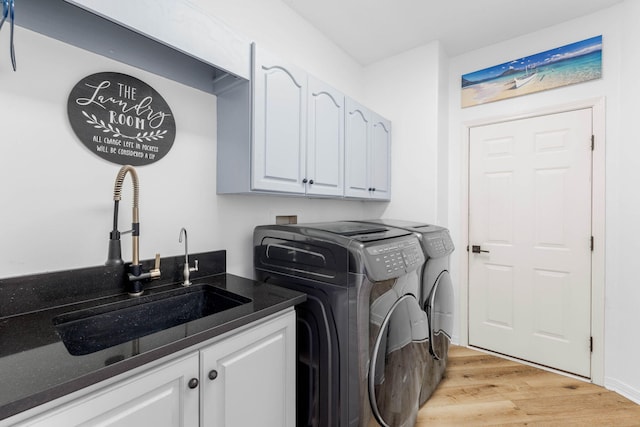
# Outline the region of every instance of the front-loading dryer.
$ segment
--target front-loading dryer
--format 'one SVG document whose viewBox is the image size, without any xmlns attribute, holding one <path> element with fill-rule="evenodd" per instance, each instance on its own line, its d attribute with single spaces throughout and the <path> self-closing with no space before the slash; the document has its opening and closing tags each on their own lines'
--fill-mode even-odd
<svg viewBox="0 0 640 427">
<path fill-rule="evenodd" d="M 426 364 L 432 358 L 429 352 L 429 330 L 427 316 L 420 303 L 421 275 L 425 259 L 417 233 L 396 228 L 355 222 L 333 222 L 308 224 L 259 226 L 254 229 L 254 264 L 258 280 L 308 293 L 307 301 L 297 306 L 297 426 L 413 426 L 416 422 Z"/>
<path fill-rule="evenodd" d="M 449 272 L 450 264 L 450 256 L 454 249 L 454 245 L 448 230 L 442 226 L 392 219 L 377 219 L 362 221 L 372 224 L 398 228 L 417 233 L 426 259 L 422 274 L 422 286 L 419 298 L 421 307 L 427 313 L 429 324 L 429 350 L 434 359 L 427 364 L 421 396 L 421 405 L 429 398 L 441 380 L 445 371 L 449 345 L 453 331 L 455 298 L 453 286 Z"/>
</svg>

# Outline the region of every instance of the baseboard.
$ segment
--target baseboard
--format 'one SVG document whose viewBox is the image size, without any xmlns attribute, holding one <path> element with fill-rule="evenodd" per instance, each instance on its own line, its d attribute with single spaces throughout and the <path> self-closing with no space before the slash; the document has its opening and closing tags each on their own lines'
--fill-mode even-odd
<svg viewBox="0 0 640 427">
<path fill-rule="evenodd" d="M 460 338 L 457 334 L 453 334 L 451 338 L 450 343 L 454 345 L 461 345 L 460 342 Z"/>
<path fill-rule="evenodd" d="M 635 388 L 616 379 L 608 377 L 605 377 L 605 383 L 604 385 L 606 389 L 613 391 L 621 395 L 638 404 L 640 404 L 640 390 Z"/>
</svg>

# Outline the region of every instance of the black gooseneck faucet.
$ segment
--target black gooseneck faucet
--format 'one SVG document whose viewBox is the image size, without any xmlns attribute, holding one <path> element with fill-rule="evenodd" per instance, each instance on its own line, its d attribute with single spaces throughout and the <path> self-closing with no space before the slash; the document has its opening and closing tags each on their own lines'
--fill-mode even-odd
<svg viewBox="0 0 640 427">
<path fill-rule="evenodd" d="M 110 233 L 108 252 L 108 258 L 105 264 L 111 266 L 118 265 L 122 265 L 120 238 L 121 234 L 118 229 L 118 214 L 119 202 L 121 199 L 122 185 L 127 174 L 131 176 L 133 187 L 133 197 L 132 228 L 130 231 L 132 235 L 132 260 L 128 277 L 129 281 L 128 294 L 136 296 L 141 295 L 143 291 L 142 280 L 159 278 L 161 273 L 160 270 L 160 256 L 156 253 L 155 268 L 146 273 L 143 270 L 139 258 L 139 239 L 140 231 L 138 202 L 139 200 L 139 186 L 137 173 L 132 165 L 124 165 L 119 171 L 115 181 L 113 198 L 114 203 L 113 229 Z M 128 233 L 128 231 L 122 233 Z"/>
</svg>

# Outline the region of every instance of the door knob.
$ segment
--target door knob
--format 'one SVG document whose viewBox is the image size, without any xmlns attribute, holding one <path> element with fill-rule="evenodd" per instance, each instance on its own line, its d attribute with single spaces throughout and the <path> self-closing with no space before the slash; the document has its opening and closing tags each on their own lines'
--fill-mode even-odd
<svg viewBox="0 0 640 427">
<path fill-rule="evenodd" d="M 480 245 L 472 245 L 472 252 L 475 253 L 490 253 L 490 251 L 486 250 L 482 250 Z"/>
</svg>

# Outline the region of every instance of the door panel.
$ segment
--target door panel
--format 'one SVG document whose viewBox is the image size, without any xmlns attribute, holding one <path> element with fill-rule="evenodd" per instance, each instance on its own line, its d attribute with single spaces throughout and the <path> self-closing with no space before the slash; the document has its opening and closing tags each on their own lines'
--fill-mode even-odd
<svg viewBox="0 0 640 427">
<path fill-rule="evenodd" d="M 307 82 L 306 73 L 290 64 L 285 65 L 262 50 L 256 53 L 256 71 L 255 86 L 253 160 L 253 176 L 252 189 L 293 193 L 302 193 L 304 189 L 303 179 L 305 174 L 306 124 Z"/>
<path fill-rule="evenodd" d="M 201 404 L 200 413 L 200 425 L 210 427 L 238 426 L 283 427 L 294 427 L 295 420 L 295 313 L 290 312 L 218 342 L 200 351 Z"/>
<path fill-rule="evenodd" d="M 347 98 L 346 102 L 345 125 L 345 196 L 369 198 L 368 171 L 368 149 L 370 118 L 369 112 L 360 105 L 353 101 Z"/>
<path fill-rule="evenodd" d="M 334 89 L 322 82 L 310 76 L 308 80 L 309 90 L 308 142 L 307 159 L 307 172 L 306 177 L 314 182 L 308 184 L 307 194 L 343 196 L 344 190 L 344 181 L 343 177 L 344 163 L 344 96 Z"/>
<path fill-rule="evenodd" d="M 469 245 L 479 245 L 484 252 L 469 253 L 469 344 L 590 378 L 591 272 L 591 153 L 592 115 L 591 108 L 476 127 L 470 130 Z"/>
<path fill-rule="evenodd" d="M 198 354 L 192 354 L 176 361 L 170 362 L 98 390 L 42 414 L 19 425 L 32 427 L 73 426 L 107 426 L 130 427 L 145 426 L 172 427 L 176 426 L 187 427 L 198 427 L 199 390 L 188 388 L 189 379 L 198 378 Z"/>
<path fill-rule="evenodd" d="M 370 172 L 371 176 L 369 181 L 373 190 L 372 198 L 386 200 L 390 199 L 390 170 L 391 130 L 389 122 L 374 114 L 372 118 L 370 159 L 371 165 Z"/>
</svg>

